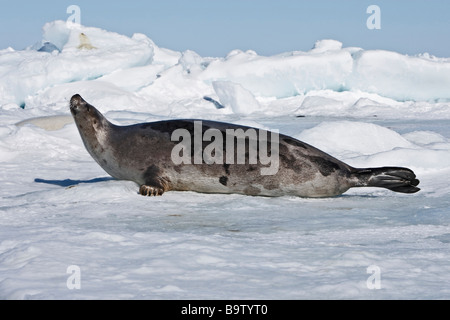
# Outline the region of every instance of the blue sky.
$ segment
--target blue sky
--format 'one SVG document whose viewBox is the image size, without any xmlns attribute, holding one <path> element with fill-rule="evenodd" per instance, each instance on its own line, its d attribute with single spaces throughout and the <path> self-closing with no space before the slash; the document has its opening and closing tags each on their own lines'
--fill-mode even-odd
<svg viewBox="0 0 450 320">
<path fill-rule="evenodd" d="M 143 33 L 150 37 L 158 46 L 180 51 L 191 49 L 203 56 L 223 56 L 233 49 L 247 50 L 251 49 L 262 55 L 270 55 L 293 50 L 309 50 L 318 39 L 334 39 L 343 42 L 345 47 L 355 46 L 367 49 L 384 49 L 412 55 L 426 52 L 441 57 L 450 57 L 450 0 L 371 0 L 320 0 L 310 1 L 288 0 L 181 0 L 135 1 L 131 0 L 116 2 L 99 0 L 41 1 L 1 0 L 0 21 L 0 49 L 10 46 L 18 50 L 22 49 L 40 40 L 44 23 L 55 20 L 65 20 L 70 16 L 65 12 L 68 6 L 74 4 L 81 8 L 81 21 L 83 25 L 97 27 L 131 36 L 135 32 Z M 381 30 L 369 30 L 365 24 L 370 15 L 366 13 L 367 6 L 377 4 L 381 10 Z"/>
</svg>

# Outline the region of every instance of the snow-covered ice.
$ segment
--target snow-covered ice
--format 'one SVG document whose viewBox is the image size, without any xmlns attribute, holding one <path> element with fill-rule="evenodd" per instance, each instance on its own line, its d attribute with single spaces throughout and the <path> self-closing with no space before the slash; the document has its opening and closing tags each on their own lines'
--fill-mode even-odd
<svg viewBox="0 0 450 320">
<path fill-rule="evenodd" d="M 320 40 L 307 52 L 290 52 L 268 57 L 249 51 L 234 50 L 225 57 L 202 57 L 193 51 L 177 52 L 160 47 L 142 33 L 128 37 L 92 27 L 76 26 L 57 21 L 45 24 L 42 41 L 20 52 L 9 48 L 0 50 L 0 299 L 316 299 L 446 299 L 450 298 L 450 105 L 450 58 L 439 58 L 428 55 L 408 56 L 394 52 L 348 48 L 336 40 Z M 115 123 L 122 125 L 171 118 L 198 118 L 220 120 L 276 130 L 307 142 L 356 167 L 403 166 L 413 169 L 421 181 L 419 194 L 405 195 L 382 189 L 354 189 L 339 197 L 323 199 L 276 198 L 172 192 L 153 198 L 138 196 L 135 183 L 111 179 L 89 156 L 70 117 L 68 102 L 74 93 L 79 93 Z M 68 282 L 72 277 L 70 266 L 79 267 L 80 289 L 69 289 Z M 371 266 L 377 266 L 380 288 L 371 289 Z M 90 50 L 78 48 L 80 33 L 84 33 L 94 48 Z M 213 101 L 219 102 L 224 108 L 217 108 Z"/>
</svg>

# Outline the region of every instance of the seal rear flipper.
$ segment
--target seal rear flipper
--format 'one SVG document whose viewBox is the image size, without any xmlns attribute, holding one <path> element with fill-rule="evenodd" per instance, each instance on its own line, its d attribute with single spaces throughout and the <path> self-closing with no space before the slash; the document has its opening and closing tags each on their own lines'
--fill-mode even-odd
<svg viewBox="0 0 450 320">
<path fill-rule="evenodd" d="M 357 186 L 378 187 L 386 188 L 393 191 L 403 193 L 415 193 L 421 190 L 416 186 L 420 183 L 413 171 L 407 168 L 399 167 L 382 167 L 380 168 L 357 169 L 356 174 L 361 184 Z"/>
</svg>

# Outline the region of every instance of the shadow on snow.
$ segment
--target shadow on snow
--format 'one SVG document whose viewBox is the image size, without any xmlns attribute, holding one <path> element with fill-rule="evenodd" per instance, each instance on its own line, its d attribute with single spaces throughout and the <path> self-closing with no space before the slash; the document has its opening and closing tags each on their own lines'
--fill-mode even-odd
<svg viewBox="0 0 450 320">
<path fill-rule="evenodd" d="M 60 180 L 49 180 L 37 178 L 34 181 L 37 183 L 42 183 L 60 186 L 63 187 L 68 187 L 78 185 L 84 183 L 95 183 L 107 181 L 115 180 L 114 178 L 110 177 L 103 177 L 101 178 L 96 178 L 88 180 L 74 180 L 70 179 Z"/>
</svg>

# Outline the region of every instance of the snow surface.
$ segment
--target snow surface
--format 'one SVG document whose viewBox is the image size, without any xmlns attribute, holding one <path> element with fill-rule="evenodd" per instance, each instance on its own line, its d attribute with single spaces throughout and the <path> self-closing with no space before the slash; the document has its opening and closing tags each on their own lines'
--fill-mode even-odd
<svg viewBox="0 0 450 320">
<path fill-rule="evenodd" d="M 71 25 L 57 21 L 45 24 L 42 41 L 21 52 L 9 48 L 0 50 L 0 299 L 333 299 L 450 299 L 450 184 L 450 58 L 437 58 L 426 54 L 412 57 L 393 52 L 347 48 L 335 40 L 319 40 L 311 51 L 285 53 L 269 57 L 259 56 L 256 52 L 235 50 L 222 58 L 202 57 L 192 51 L 176 52 L 159 47 L 143 34 L 135 34 L 131 38 L 96 28 Z M 278 130 L 316 146 L 356 167 L 405 166 L 414 170 L 421 181 L 422 192 L 412 195 L 397 194 L 385 189 L 354 189 L 339 197 L 323 199 L 306 199 L 291 197 L 270 198 L 235 195 L 211 195 L 188 192 L 169 192 L 158 198 L 139 197 L 135 183 L 111 179 L 89 156 L 70 117 L 67 101 L 77 92 L 115 123 L 126 124 L 172 118 L 198 118 L 219 120 Z M 81 289 L 69 289 L 67 269 L 72 265 L 79 266 Z M 368 289 L 369 266 L 377 266 L 380 271 L 380 289 Z M 79 33 L 87 35 L 95 50 L 79 50 Z M 210 101 L 219 101 L 225 108 L 218 108 Z"/>
</svg>

